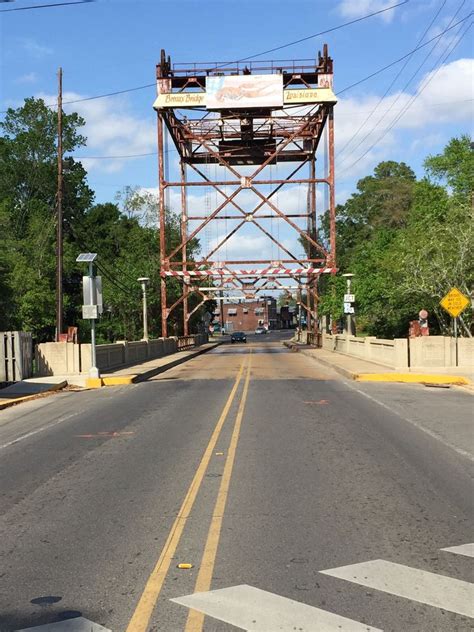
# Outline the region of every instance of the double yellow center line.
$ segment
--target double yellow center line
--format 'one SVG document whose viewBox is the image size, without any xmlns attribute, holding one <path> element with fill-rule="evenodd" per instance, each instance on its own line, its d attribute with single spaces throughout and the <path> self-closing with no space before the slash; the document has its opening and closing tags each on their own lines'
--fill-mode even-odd
<svg viewBox="0 0 474 632">
<path fill-rule="evenodd" d="M 174 556 L 202 483 L 215 447 L 234 400 L 245 371 L 244 385 L 233 430 L 219 490 L 195 587 L 195 592 L 206 591 L 210 588 L 225 508 L 248 391 L 251 368 L 251 352 L 242 362 L 235 381 L 198 467 L 157 562 L 150 575 L 128 626 L 126 632 L 146 632 Z M 185 632 L 201 632 L 205 616 L 196 611 L 190 611 L 186 626 Z"/>
</svg>

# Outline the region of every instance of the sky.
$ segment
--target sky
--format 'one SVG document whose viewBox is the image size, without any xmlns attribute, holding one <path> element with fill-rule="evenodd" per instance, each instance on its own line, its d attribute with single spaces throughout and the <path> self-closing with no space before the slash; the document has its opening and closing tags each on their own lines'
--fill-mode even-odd
<svg viewBox="0 0 474 632">
<path fill-rule="evenodd" d="M 64 102 L 152 84 L 162 47 L 174 62 L 234 61 L 297 40 L 390 6 L 403 0 L 100 0 L 84 4 L 23 11 L 4 11 L 59 0 L 17 0 L 0 3 L 0 74 L 0 110 L 19 106 L 27 96 L 42 96 L 48 104 L 56 100 L 58 66 L 63 68 Z M 452 136 L 472 132 L 473 92 L 473 63 L 472 28 L 459 40 L 472 17 L 397 64 L 350 89 L 345 88 L 369 76 L 466 17 L 473 11 L 470 0 L 407 0 L 399 7 L 319 37 L 313 38 L 258 59 L 314 59 L 325 42 L 333 59 L 335 90 L 338 100 L 335 112 L 337 202 L 343 202 L 355 191 L 357 180 L 370 173 L 380 160 L 406 161 L 421 177 L 425 156 L 440 152 Z M 88 179 L 98 202 L 113 201 L 117 191 L 128 184 L 152 191 L 156 188 L 157 168 L 155 155 L 132 158 L 101 158 L 156 153 L 156 118 L 152 106 L 157 89 L 153 86 L 110 97 L 64 106 L 66 112 L 77 111 L 86 119 L 87 146 L 75 152 L 88 170 Z M 261 234 L 246 234 L 226 246 L 250 256 L 264 249 Z M 288 209 L 294 210 L 305 203 L 296 189 L 287 194 Z M 289 244 L 293 238 L 287 233 L 279 236 Z M 206 236 L 211 246 L 219 235 Z"/>
</svg>

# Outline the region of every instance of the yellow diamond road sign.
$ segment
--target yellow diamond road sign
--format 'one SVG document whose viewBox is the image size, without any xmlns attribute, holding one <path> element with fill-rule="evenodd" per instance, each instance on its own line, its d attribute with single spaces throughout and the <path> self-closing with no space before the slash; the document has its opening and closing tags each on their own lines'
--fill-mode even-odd
<svg viewBox="0 0 474 632">
<path fill-rule="evenodd" d="M 469 304 L 469 299 L 461 292 L 456 288 L 452 288 L 444 297 L 440 302 L 440 304 L 453 318 L 457 318 L 464 310 Z"/>
</svg>

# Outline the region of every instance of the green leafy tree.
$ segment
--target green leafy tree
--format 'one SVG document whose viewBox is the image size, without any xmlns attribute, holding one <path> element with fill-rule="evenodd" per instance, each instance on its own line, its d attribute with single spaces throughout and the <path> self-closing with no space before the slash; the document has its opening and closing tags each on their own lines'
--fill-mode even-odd
<svg viewBox="0 0 474 632">
<path fill-rule="evenodd" d="M 0 329 L 24 328 L 32 331 L 38 339 L 48 339 L 54 335 L 55 312 L 54 306 L 55 286 L 55 248 L 57 163 L 56 148 L 56 113 L 45 105 L 42 99 L 28 98 L 22 107 L 8 110 L 4 120 L 0 125 L 0 195 L 2 231 L 0 238 L 0 249 L 3 253 L 1 262 L 3 274 L 3 283 L 9 285 L 9 301 L 0 312 Z M 92 201 L 93 194 L 86 182 L 86 173 L 81 164 L 66 156 L 64 160 L 64 189 L 63 200 L 65 255 L 65 286 L 67 286 L 75 266 L 69 246 L 73 240 L 72 227 L 81 217 Z M 76 114 L 63 114 L 63 146 L 66 154 L 85 144 L 85 138 L 78 132 L 85 122 Z"/>
<path fill-rule="evenodd" d="M 454 194 L 463 197 L 465 201 L 472 200 L 472 195 L 474 188 L 474 153 L 471 140 L 468 135 L 463 135 L 458 138 L 453 138 L 447 145 L 442 153 L 434 156 L 429 156 L 425 161 L 424 165 L 428 175 L 436 181 L 445 182 L 450 188 Z"/>
</svg>

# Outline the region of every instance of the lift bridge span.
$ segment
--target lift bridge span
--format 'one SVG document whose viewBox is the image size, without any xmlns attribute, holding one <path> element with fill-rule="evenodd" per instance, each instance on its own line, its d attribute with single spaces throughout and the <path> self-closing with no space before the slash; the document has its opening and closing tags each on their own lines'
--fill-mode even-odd
<svg viewBox="0 0 474 632">
<path fill-rule="evenodd" d="M 315 60 L 245 63 L 173 64 L 163 49 L 157 69 L 158 95 L 154 104 L 157 116 L 161 273 L 162 336 L 167 336 L 169 316 L 177 309 L 183 309 L 184 336 L 188 334 L 189 318 L 205 303 L 228 291 L 246 298 L 274 290 L 289 291 L 296 288 L 298 299 L 307 316 L 308 330 L 317 332 L 318 281 L 321 274 L 336 273 L 334 144 L 334 120 L 333 63 L 326 45 Z M 238 245 L 240 236 L 247 233 L 250 226 L 253 233 L 262 234 L 278 255 L 269 257 L 267 250 L 252 259 L 223 257 L 231 238 Z M 180 242 L 171 246 L 167 233 L 166 209 L 170 194 L 180 202 Z M 325 187 L 329 222 L 329 240 L 323 244 L 318 234 L 316 194 L 318 184 Z M 178 176 L 171 180 L 167 142 L 170 137 L 179 157 Z M 290 195 L 304 193 L 304 209 L 288 210 L 288 196 L 284 193 L 290 189 Z M 173 304 L 168 303 L 167 284 L 179 282 L 182 291 Z M 201 251 L 198 257 L 189 258 L 188 254 L 194 238 L 200 238 Z M 326 168 L 317 170 L 317 159 L 324 152 Z M 189 299 L 194 293 L 200 301 L 190 310 Z M 213 226 L 219 224 L 217 237 L 213 238 Z M 288 237 L 288 231 L 293 232 L 293 242 Z"/>
</svg>

